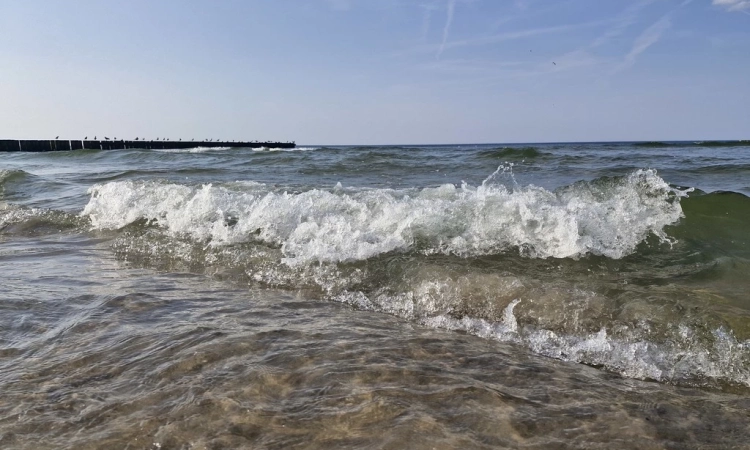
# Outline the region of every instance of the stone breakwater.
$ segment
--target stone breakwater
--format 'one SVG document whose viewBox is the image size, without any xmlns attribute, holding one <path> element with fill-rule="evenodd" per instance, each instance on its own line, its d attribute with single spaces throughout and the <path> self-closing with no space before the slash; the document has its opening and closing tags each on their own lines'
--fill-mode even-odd
<svg viewBox="0 0 750 450">
<path fill-rule="evenodd" d="M 256 148 L 295 148 L 296 144 L 292 142 L 260 142 L 256 141 L 248 142 L 206 141 L 175 141 L 127 140 L 0 140 L 0 152 L 48 152 L 52 151 L 91 150 L 151 149 L 186 149 L 200 147 L 214 148 L 221 147 Z"/>
</svg>

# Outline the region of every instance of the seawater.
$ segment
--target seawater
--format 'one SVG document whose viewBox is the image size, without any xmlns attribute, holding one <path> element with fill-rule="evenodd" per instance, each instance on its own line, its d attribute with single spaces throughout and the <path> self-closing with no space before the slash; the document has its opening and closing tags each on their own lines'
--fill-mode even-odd
<svg viewBox="0 0 750 450">
<path fill-rule="evenodd" d="M 750 142 L 654 142 L 494 145 L 396 146 L 303 146 L 293 150 L 220 149 L 92 151 L 0 154 L 0 448 L 748 448 L 750 425 Z"/>
</svg>

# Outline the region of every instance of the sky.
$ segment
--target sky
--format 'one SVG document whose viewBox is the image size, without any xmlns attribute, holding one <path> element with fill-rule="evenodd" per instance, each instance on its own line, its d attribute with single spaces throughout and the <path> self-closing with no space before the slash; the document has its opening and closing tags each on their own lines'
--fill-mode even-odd
<svg viewBox="0 0 750 450">
<path fill-rule="evenodd" d="M 0 139 L 78 139 L 88 136 L 156 139 L 293 140 L 300 144 L 421 144 L 665 140 L 750 139 L 750 0 L 107 0 L 0 0 Z"/>
</svg>

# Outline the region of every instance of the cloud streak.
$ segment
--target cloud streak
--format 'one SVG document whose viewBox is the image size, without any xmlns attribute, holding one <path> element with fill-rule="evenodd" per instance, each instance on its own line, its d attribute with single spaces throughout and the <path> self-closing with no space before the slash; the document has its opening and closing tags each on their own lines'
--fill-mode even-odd
<svg viewBox="0 0 750 450">
<path fill-rule="evenodd" d="M 447 8 L 447 12 L 446 23 L 443 32 L 443 36 L 441 44 L 436 55 L 436 59 L 439 59 L 443 52 L 445 48 L 446 44 L 448 38 L 451 25 L 452 25 L 456 2 L 456 0 L 448 0 Z"/>
<path fill-rule="evenodd" d="M 631 50 L 625 57 L 623 62 L 616 68 L 616 72 L 632 67 L 635 63 L 637 58 L 641 54 L 654 44 L 659 41 L 664 32 L 671 27 L 671 21 L 669 15 L 666 15 L 646 29 L 638 36 L 634 42 Z"/>
<path fill-rule="evenodd" d="M 602 20 L 577 24 L 550 26 L 503 33 L 473 39 L 449 42 L 444 45 L 445 48 L 450 48 L 486 45 L 490 44 L 548 34 L 562 33 L 577 30 L 582 28 L 595 27 L 610 23 L 610 20 Z"/>
<path fill-rule="evenodd" d="M 432 19 L 432 13 L 438 8 L 433 4 L 423 4 L 419 6 L 424 10 L 421 31 L 420 35 L 422 41 L 426 41 L 430 31 Z"/>
<path fill-rule="evenodd" d="M 420 45 L 401 51 L 391 54 L 391 57 L 402 57 L 407 55 L 416 54 L 442 53 L 446 49 L 483 46 L 510 41 L 534 37 L 542 35 L 564 33 L 586 28 L 591 28 L 610 24 L 612 21 L 609 19 L 588 22 L 527 29 L 489 35 L 475 38 L 453 41 L 447 41 L 439 45 L 433 44 Z"/>
<path fill-rule="evenodd" d="M 747 12 L 750 8 L 750 0 L 713 0 L 712 3 L 713 5 L 720 6 L 725 8 L 729 11 L 734 11 Z"/>
<path fill-rule="evenodd" d="M 589 48 L 599 47 L 607 43 L 614 38 L 621 35 L 631 26 L 636 22 L 639 14 L 643 9 L 656 1 L 654 0 L 643 0 L 630 6 L 618 16 L 614 26 L 596 39 L 589 45 Z"/>
</svg>

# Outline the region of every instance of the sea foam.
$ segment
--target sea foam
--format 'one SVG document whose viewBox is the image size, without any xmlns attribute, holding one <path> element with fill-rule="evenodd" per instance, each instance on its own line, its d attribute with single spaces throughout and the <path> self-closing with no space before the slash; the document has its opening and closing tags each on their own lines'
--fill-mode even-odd
<svg viewBox="0 0 750 450">
<path fill-rule="evenodd" d="M 169 233 L 217 245 L 258 242 L 281 247 L 286 265 L 332 263 L 363 260 L 389 252 L 439 253 L 468 257 L 514 251 L 531 258 L 566 258 L 592 254 L 619 259 L 633 252 L 639 243 L 652 234 L 669 242 L 663 228 L 684 216 L 678 199 L 686 193 L 672 188 L 652 170 L 639 170 L 626 177 L 578 183 L 553 191 L 534 186 L 508 188 L 489 179 L 479 186 L 445 184 L 439 187 L 411 190 L 333 188 L 329 190 L 314 189 L 303 192 L 278 192 L 256 183 L 244 189 L 210 185 L 192 186 L 151 181 L 118 181 L 96 185 L 89 189 L 91 197 L 82 214 L 88 217 L 95 228 L 118 229 L 139 220 L 145 220 L 164 229 Z"/>
</svg>

